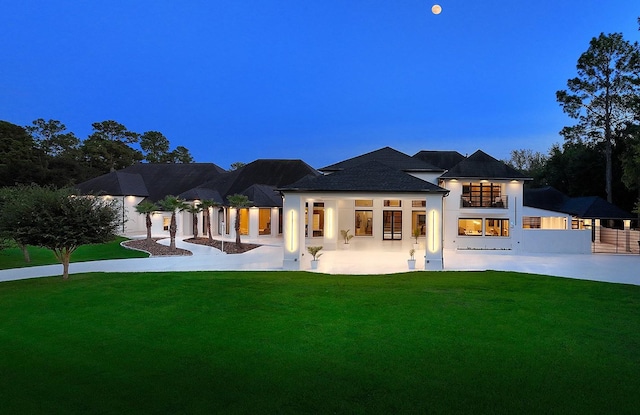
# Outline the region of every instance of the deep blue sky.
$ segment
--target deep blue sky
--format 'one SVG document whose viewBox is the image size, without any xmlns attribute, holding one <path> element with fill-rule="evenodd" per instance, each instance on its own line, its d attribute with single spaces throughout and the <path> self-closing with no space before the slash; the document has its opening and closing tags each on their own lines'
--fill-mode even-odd
<svg viewBox="0 0 640 415">
<path fill-rule="evenodd" d="M 137 132 L 160 130 L 173 145 L 187 146 L 198 162 L 213 162 L 226 169 L 234 161 L 250 162 L 258 158 L 300 158 L 317 168 L 388 145 L 409 154 L 425 149 L 455 150 L 469 154 L 480 148 L 497 158 L 508 159 L 510 150 L 528 148 L 546 153 L 553 143 L 563 141 L 557 132 L 570 123 L 555 100 L 555 92 L 576 75 L 575 64 L 593 36 L 621 31 L 627 40 L 640 40 L 637 21 L 640 11 L 639 0 L 566 0 L 562 1 L 466 0 L 441 0 L 442 14 L 432 15 L 432 2 L 413 0 L 254 0 L 220 1 L 170 0 L 15 1 L 3 0 L 0 4 L 0 119 L 24 126 L 37 118 L 58 119 L 82 139 L 91 133 L 91 123 L 112 119 Z"/>
</svg>

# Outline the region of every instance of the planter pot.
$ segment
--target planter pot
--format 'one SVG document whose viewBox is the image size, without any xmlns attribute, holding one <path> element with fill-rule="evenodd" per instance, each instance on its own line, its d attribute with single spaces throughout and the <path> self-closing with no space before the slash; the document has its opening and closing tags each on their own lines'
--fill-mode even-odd
<svg viewBox="0 0 640 415">
<path fill-rule="evenodd" d="M 318 267 L 318 262 L 320 261 L 316 260 L 311 260 L 311 268 L 312 270 L 316 270 Z"/>
<path fill-rule="evenodd" d="M 408 267 L 410 270 L 414 270 L 415 268 L 416 260 L 414 259 L 407 259 Z"/>
<path fill-rule="evenodd" d="M 350 244 L 348 243 L 344 243 L 342 244 L 343 248 L 344 249 L 348 249 L 350 248 Z"/>
</svg>

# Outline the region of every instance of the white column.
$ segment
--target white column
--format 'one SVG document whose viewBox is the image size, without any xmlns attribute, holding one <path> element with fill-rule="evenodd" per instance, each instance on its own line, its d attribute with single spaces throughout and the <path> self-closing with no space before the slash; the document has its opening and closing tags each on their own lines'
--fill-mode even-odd
<svg viewBox="0 0 640 415">
<path fill-rule="evenodd" d="M 259 208 L 255 207 L 251 207 L 249 210 L 248 221 L 249 219 L 249 237 L 253 238 L 257 238 L 259 235 Z"/>
<path fill-rule="evenodd" d="M 298 194 L 292 193 L 285 196 L 283 206 L 283 248 L 284 252 L 283 269 L 288 270 L 298 270 L 302 269 L 302 255 L 305 251 L 305 213 L 304 199 Z"/>
<path fill-rule="evenodd" d="M 439 193 L 434 193 L 426 195 L 427 228 L 425 262 L 425 270 L 443 270 L 443 195 Z"/>
<path fill-rule="evenodd" d="M 276 206 L 276 208 L 271 208 L 271 237 L 277 237 L 278 235 L 279 223 L 279 210 Z"/>
</svg>

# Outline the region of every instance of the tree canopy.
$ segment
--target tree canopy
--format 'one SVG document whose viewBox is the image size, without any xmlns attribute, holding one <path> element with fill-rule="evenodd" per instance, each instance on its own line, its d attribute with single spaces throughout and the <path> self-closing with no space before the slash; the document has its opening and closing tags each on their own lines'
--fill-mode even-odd
<svg viewBox="0 0 640 415">
<path fill-rule="evenodd" d="M 114 238 L 120 224 L 120 210 L 115 206 L 115 202 L 93 197 L 77 197 L 73 195 L 70 189 L 62 189 L 58 190 L 36 186 L 29 186 L 13 190 L 19 194 L 19 198 L 14 199 L 10 217 L 5 214 L 0 215 L 0 229 L 8 230 L 15 239 L 26 245 L 38 246 L 50 249 L 63 266 L 63 279 L 67 279 L 71 255 L 80 245 L 108 242 Z"/>
</svg>

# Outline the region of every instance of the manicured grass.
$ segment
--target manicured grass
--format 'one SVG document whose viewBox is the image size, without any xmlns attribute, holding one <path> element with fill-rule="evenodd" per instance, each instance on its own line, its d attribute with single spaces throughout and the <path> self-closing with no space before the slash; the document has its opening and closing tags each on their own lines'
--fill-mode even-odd
<svg viewBox="0 0 640 415">
<path fill-rule="evenodd" d="M 636 414 L 640 405 L 640 287 L 500 272 L 420 272 L 389 276 L 330 276 L 300 272 L 205 272 L 197 273 L 103 274 L 75 274 L 71 281 L 49 278 L 0 283 L 0 399 L 3 413 L 91 414 L 120 414 L 217 413 L 224 414 L 393 414 L 400 413 L 513 414 L 536 413 L 579 414 Z"/>
<path fill-rule="evenodd" d="M 71 258 L 71 262 L 80 262 L 94 260 L 133 258 L 148 257 L 149 255 L 143 252 L 124 248 L 119 244 L 127 238 L 118 237 L 113 241 L 105 244 L 89 245 L 84 245 L 78 248 L 73 254 Z M 34 266 L 55 264 L 59 263 L 51 250 L 37 247 L 29 246 L 28 249 L 31 259 L 31 263 L 25 263 L 22 251 L 16 247 L 8 248 L 4 250 L 0 250 L 0 269 L 7 269 Z"/>
</svg>

